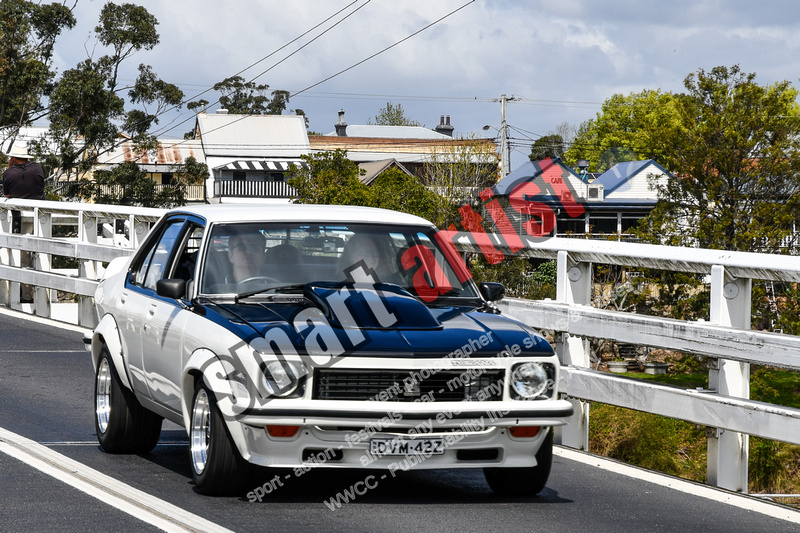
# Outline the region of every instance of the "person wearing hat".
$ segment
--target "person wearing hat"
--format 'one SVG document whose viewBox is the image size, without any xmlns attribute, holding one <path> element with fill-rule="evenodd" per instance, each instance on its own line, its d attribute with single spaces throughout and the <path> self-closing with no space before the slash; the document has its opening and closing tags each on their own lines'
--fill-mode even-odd
<svg viewBox="0 0 800 533">
<path fill-rule="evenodd" d="M 12 146 L 10 151 L 6 154 L 9 158 L 9 166 L 2 175 L 3 194 L 8 198 L 31 199 L 44 199 L 44 180 L 43 169 L 38 163 L 32 162 L 25 143 L 15 142 Z M 33 228 L 31 223 L 22 224 L 20 211 L 12 210 L 12 232 L 17 233 L 23 233 L 28 234 L 32 233 Z M 21 285 L 21 302 L 25 303 L 32 302 L 33 287 L 29 285 Z M 31 260 L 31 252 L 22 251 L 20 265 L 22 268 L 30 266 Z"/>
<path fill-rule="evenodd" d="M 9 168 L 3 172 L 2 178 L 4 195 L 9 198 L 30 199 L 44 199 L 44 177 L 42 167 L 37 163 L 30 161 L 31 157 L 28 153 L 26 145 L 16 141 L 7 155 L 9 159 Z"/>
</svg>

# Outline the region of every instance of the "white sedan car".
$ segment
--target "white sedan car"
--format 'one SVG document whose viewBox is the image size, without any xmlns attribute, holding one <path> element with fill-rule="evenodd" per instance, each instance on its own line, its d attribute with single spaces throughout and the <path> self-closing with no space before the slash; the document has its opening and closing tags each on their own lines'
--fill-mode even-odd
<svg viewBox="0 0 800 533">
<path fill-rule="evenodd" d="M 197 490 L 204 494 L 243 493 L 251 466 L 291 468 L 302 473 L 310 468 L 371 468 L 394 472 L 411 469 L 482 468 L 491 488 L 502 493 L 536 494 L 544 487 L 551 467 L 553 427 L 565 423 L 572 405 L 557 396 L 559 362 L 550 345 L 530 327 L 499 314 L 491 302 L 502 297 L 503 285 L 488 283 L 477 286 L 451 243 L 426 220 L 387 210 L 342 206 L 213 206 L 175 209 L 162 218 L 133 257 L 112 262 L 95 295 L 98 326 L 86 340 L 95 369 L 95 425 L 101 447 L 110 453 L 147 453 L 157 444 L 163 417 L 185 427 L 191 442 L 191 466 Z"/>
</svg>

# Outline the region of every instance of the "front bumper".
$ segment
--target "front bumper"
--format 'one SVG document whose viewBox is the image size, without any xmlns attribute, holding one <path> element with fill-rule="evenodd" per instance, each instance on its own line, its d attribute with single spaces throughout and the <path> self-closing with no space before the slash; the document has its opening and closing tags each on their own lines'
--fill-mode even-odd
<svg viewBox="0 0 800 533">
<path fill-rule="evenodd" d="M 252 408 L 244 411 L 237 419 L 244 424 L 257 426 L 271 424 L 316 425 L 343 425 L 369 421 L 396 414 L 406 421 L 433 420 L 436 427 L 449 428 L 456 422 L 482 417 L 490 419 L 497 425 L 562 425 L 573 412 L 573 405 L 565 400 L 480 402 L 416 402 L 408 403 L 386 402 L 369 402 L 284 400 L 274 407 Z"/>
<path fill-rule="evenodd" d="M 301 469 L 324 468 L 432 469 L 437 468 L 527 467 L 536 465 L 535 455 L 552 426 L 563 425 L 572 413 L 572 405 L 564 400 L 523 402 L 516 401 L 494 402 L 453 402 L 398 404 L 387 406 L 385 402 L 323 402 L 359 404 L 355 406 L 283 406 L 273 409 L 252 410 L 242 414 L 235 424 L 239 424 L 244 446 L 239 448 L 247 461 L 264 466 Z M 370 441 L 375 438 L 392 439 L 443 439 L 445 453 L 379 456 L 370 452 Z M 273 437 L 266 430 L 266 425 L 295 425 L 301 428 L 293 437 Z M 541 426 L 537 436 L 520 438 L 511 435 L 510 430 L 514 426 Z"/>
</svg>

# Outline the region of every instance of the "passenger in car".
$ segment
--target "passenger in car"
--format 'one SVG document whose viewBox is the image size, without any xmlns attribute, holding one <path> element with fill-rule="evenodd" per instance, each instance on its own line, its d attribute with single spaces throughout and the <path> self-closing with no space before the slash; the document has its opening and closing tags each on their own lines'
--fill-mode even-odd
<svg viewBox="0 0 800 533">
<path fill-rule="evenodd" d="M 361 260 L 377 277 L 379 282 L 388 283 L 402 284 L 402 277 L 398 271 L 397 265 L 386 239 L 378 235 L 366 233 L 361 233 L 353 236 L 347 243 L 340 261 L 340 266 L 347 278 L 356 281 L 362 281 L 353 277 L 353 273 Z"/>
<path fill-rule="evenodd" d="M 251 233 L 236 233 L 230 236 L 228 243 L 228 259 L 231 264 L 231 274 L 225 281 L 228 283 L 240 282 L 250 278 L 263 276 L 262 270 L 265 260 L 265 241 L 260 233 L 255 232 Z"/>
</svg>

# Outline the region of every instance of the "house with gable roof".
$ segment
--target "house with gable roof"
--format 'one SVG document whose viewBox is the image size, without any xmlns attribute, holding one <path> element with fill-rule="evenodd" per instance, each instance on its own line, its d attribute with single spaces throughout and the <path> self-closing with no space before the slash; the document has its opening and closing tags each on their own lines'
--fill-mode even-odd
<svg viewBox="0 0 800 533">
<path fill-rule="evenodd" d="M 671 175 L 660 165 L 652 160 L 619 163 L 598 177 L 581 171 L 577 172 L 557 158 L 526 163 L 502 179 L 492 189 L 492 197 L 503 198 L 509 220 L 516 231 L 524 235 L 526 222 L 533 216 L 549 231 L 549 235 L 603 238 L 615 236 L 619 239 L 631 240 L 630 230 L 653 209 L 658 199 L 656 192 L 650 188 L 650 179 L 663 180 L 671 179 Z M 541 214 L 555 220 L 545 222 Z"/>
<path fill-rule="evenodd" d="M 603 202 L 587 202 L 587 213 L 583 232 L 604 236 L 614 234 L 622 236 L 629 234 L 629 230 L 649 214 L 658 200 L 657 192 L 651 188 L 651 179 L 663 182 L 672 178 L 671 174 L 653 159 L 618 163 L 591 182 L 590 186 L 602 188 Z"/>
</svg>

